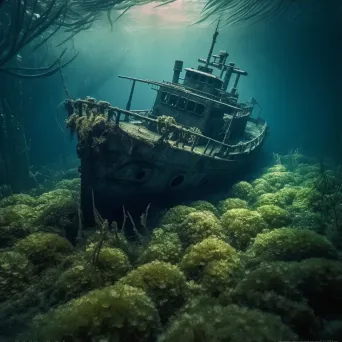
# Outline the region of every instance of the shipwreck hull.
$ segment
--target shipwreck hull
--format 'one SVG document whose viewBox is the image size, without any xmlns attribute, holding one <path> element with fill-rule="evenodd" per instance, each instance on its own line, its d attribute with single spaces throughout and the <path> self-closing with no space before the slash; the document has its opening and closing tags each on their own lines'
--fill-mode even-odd
<svg viewBox="0 0 342 342">
<path fill-rule="evenodd" d="M 109 131 L 101 130 L 96 134 L 102 138 L 98 144 L 90 143 L 79 144 L 79 156 L 81 160 L 81 202 L 85 223 L 93 224 L 93 197 L 96 208 L 102 216 L 110 220 L 119 220 L 122 216 L 122 207 L 133 213 L 140 214 L 145 211 L 147 205 L 151 204 L 152 208 L 171 204 L 187 199 L 196 199 L 205 194 L 227 188 L 234 180 L 240 178 L 257 156 L 261 148 L 262 142 L 247 150 L 236 154 L 224 159 L 217 156 L 215 152 L 215 146 L 210 145 L 194 147 L 186 146 L 169 141 L 162 140 L 160 135 L 152 133 L 142 126 L 121 123 Z"/>
</svg>

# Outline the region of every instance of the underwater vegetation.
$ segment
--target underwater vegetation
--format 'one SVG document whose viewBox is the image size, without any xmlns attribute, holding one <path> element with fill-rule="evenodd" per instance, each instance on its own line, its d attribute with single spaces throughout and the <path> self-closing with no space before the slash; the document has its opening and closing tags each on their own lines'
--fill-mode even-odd
<svg viewBox="0 0 342 342">
<path fill-rule="evenodd" d="M 283 156 L 276 155 L 276 163 L 266 168 L 258 178 L 237 183 L 219 201 L 211 202 L 202 200 L 180 204 L 161 213 L 157 223 L 149 228 L 147 213 L 141 217 L 142 228 L 134 225 L 136 237 L 128 239 L 125 234 L 125 222 L 121 228 L 114 222 L 110 223 L 96 214 L 96 226 L 82 228 L 78 205 L 79 178 L 58 180 L 50 190 L 41 194 L 17 194 L 2 198 L 0 203 L 0 331 L 8 338 L 66 341 L 209 341 L 261 341 L 323 339 L 339 339 L 342 329 L 342 264 L 341 260 L 342 240 L 342 168 L 327 164 L 320 164 L 296 152 Z"/>
</svg>

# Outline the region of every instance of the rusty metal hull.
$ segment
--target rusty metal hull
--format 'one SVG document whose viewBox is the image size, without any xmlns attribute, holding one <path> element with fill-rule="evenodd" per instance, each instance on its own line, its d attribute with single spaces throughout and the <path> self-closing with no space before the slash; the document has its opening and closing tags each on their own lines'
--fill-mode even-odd
<svg viewBox="0 0 342 342">
<path fill-rule="evenodd" d="M 200 154 L 198 150 L 193 151 L 176 146 L 168 142 L 160 142 L 160 139 L 143 138 L 123 129 L 120 124 L 106 136 L 98 146 L 84 144 L 80 149 L 79 156 L 81 160 L 81 203 L 85 221 L 90 225 L 93 221 L 92 193 L 94 194 L 95 206 L 102 216 L 110 220 L 118 219 L 117 215 L 122 213 L 122 205 L 131 212 L 142 213 L 149 203 L 154 207 L 170 204 L 184 199 L 195 199 L 202 195 L 225 188 L 243 174 L 258 154 L 262 144 L 248 153 L 238 154 L 231 160 Z"/>
</svg>

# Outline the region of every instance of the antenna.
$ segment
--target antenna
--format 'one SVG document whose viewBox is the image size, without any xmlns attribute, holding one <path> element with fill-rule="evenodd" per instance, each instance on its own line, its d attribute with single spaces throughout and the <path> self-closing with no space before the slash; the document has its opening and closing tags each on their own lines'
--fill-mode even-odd
<svg viewBox="0 0 342 342">
<path fill-rule="evenodd" d="M 213 36 L 212 43 L 206 61 L 205 67 L 208 67 L 213 51 L 214 47 L 216 43 L 217 36 L 219 35 L 218 29 L 219 27 L 220 19 L 219 19 L 214 33 Z"/>
</svg>

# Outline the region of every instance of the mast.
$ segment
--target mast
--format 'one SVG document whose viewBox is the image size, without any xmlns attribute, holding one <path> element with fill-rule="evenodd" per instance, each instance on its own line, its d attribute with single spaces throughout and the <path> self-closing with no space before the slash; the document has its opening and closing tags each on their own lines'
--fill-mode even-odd
<svg viewBox="0 0 342 342">
<path fill-rule="evenodd" d="M 205 68 L 208 68 L 213 51 L 214 47 L 216 43 L 217 36 L 219 35 L 218 29 L 220 21 L 219 19 L 217 25 L 217 26 L 215 31 L 213 35 L 211 46 L 206 60 Z"/>
</svg>

